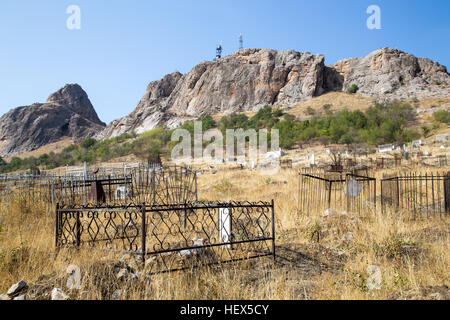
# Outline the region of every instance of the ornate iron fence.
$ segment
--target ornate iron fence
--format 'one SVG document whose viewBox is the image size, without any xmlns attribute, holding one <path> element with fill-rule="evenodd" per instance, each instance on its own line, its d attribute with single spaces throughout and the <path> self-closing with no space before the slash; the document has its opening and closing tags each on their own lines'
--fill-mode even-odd
<svg viewBox="0 0 450 320">
<path fill-rule="evenodd" d="M 417 174 L 412 173 L 406 174 L 400 174 L 394 177 L 382 179 L 381 184 L 381 199 L 383 211 L 389 207 L 397 211 L 402 210 L 412 219 L 423 217 L 428 217 L 443 216 L 450 212 L 450 171 L 444 174 L 440 173 L 435 174 L 431 173 L 421 174 Z"/>
<path fill-rule="evenodd" d="M 247 202 L 207 203 L 197 202 L 172 205 L 137 205 L 104 207 L 100 206 L 56 206 L 55 240 L 56 247 L 93 248 L 140 255 L 151 273 L 157 273 L 180 270 L 206 264 L 217 264 L 272 255 L 275 256 L 275 237 L 274 204 L 273 199 L 271 203 L 265 202 L 251 203 Z"/>
</svg>

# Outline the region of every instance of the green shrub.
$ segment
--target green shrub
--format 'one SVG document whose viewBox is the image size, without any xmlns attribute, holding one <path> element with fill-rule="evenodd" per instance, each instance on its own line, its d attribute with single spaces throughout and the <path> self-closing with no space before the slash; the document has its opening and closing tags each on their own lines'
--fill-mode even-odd
<svg viewBox="0 0 450 320">
<path fill-rule="evenodd" d="M 449 123 L 450 125 L 450 112 L 447 110 L 441 110 L 434 113 L 433 114 L 434 119 L 437 121 L 448 125 Z"/>
<path fill-rule="evenodd" d="M 89 138 L 85 139 L 81 144 L 81 147 L 85 149 L 88 149 L 95 145 L 97 142 L 98 141 L 93 138 Z"/>
<path fill-rule="evenodd" d="M 352 94 L 354 94 L 358 92 L 359 88 L 356 84 L 352 84 L 351 86 L 347 88 L 347 93 Z"/>
</svg>

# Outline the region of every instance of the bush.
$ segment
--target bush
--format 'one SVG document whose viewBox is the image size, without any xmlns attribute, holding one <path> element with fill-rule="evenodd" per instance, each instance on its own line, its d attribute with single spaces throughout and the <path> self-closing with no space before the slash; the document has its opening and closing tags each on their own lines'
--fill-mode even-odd
<svg viewBox="0 0 450 320">
<path fill-rule="evenodd" d="M 422 130 L 424 138 L 427 138 L 429 135 L 431 131 L 431 130 L 428 126 L 424 125 L 422 126 Z"/>
<path fill-rule="evenodd" d="M 85 149 L 88 149 L 95 145 L 97 142 L 98 141 L 92 138 L 88 138 L 86 139 L 81 143 L 81 147 Z"/>
<path fill-rule="evenodd" d="M 450 112 L 446 110 L 441 110 L 434 113 L 433 114 L 434 119 L 439 122 L 449 125 L 450 123 Z"/>
<path fill-rule="evenodd" d="M 360 89 L 359 88 L 356 84 L 355 84 L 351 85 L 351 86 L 347 88 L 347 93 L 352 94 L 358 93 L 356 92 Z"/>
</svg>

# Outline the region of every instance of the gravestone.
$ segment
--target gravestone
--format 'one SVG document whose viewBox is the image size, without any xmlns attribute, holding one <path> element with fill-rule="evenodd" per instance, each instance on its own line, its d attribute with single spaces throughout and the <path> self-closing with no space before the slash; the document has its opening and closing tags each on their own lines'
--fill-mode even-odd
<svg viewBox="0 0 450 320">
<path fill-rule="evenodd" d="M 344 193 L 349 196 L 347 197 L 354 198 L 355 198 L 359 196 L 362 190 L 362 186 L 361 185 L 358 181 L 354 180 L 349 180 L 351 181 L 348 181 L 346 186 L 344 190 Z"/>
<path fill-rule="evenodd" d="M 115 197 L 116 199 L 125 200 L 129 198 L 129 191 L 127 187 L 125 186 L 118 186 L 115 192 Z"/>
<path fill-rule="evenodd" d="M 101 181 L 95 181 L 91 183 L 91 188 L 90 199 L 95 202 L 98 203 L 102 203 L 106 202 L 106 196 Z"/>
</svg>

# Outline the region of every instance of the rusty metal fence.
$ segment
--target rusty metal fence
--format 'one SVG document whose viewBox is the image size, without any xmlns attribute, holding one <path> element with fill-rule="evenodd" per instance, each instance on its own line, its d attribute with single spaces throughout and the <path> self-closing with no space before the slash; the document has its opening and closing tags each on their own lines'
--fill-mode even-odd
<svg viewBox="0 0 450 320">
<path fill-rule="evenodd" d="M 385 178 L 381 180 L 381 195 L 382 209 L 386 210 L 390 208 L 396 211 L 402 211 L 412 219 L 427 217 L 434 217 L 438 216 L 442 217 L 450 212 L 450 172 L 443 174 L 435 174 L 431 173 L 421 174 L 416 174 L 412 173 L 406 174 L 400 174 L 394 177 Z"/>
<path fill-rule="evenodd" d="M 375 209 L 376 205 L 376 179 L 371 177 L 352 174 L 328 173 L 320 175 L 315 175 L 299 173 L 299 207 L 301 211 L 305 213 L 316 212 L 322 212 L 328 209 L 358 213 L 369 208 Z"/>
<path fill-rule="evenodd" d="M 54 207 L 55 203 L 66 204 L 73 204 L 106 203 L 110 205 L 125 205 L 129 203 L 154 203 L 163 204 L 188 202 L 197 200 L 197 172 L 186 167 L 176 166 L 168 167 L 141 166 L 130 169 L 125 173 L 118 176 L 90 174 L 82 176 L 27 175 L 7 175 L 0 177 L 0 199 L 6 199 L 12 197 L 28 202 L 42 201 L 50 204 Z"/>
<path fill-rule="evenodd" d="M 275 202 L 245 202 L 205 203 L 199 202 L 171 205 L 137 205 L 133 204 L 126 206 L 56 206 L 55 243 L 57 248 L 67 247 L 100 249 L 117 252 L 124 252 L 140 255 L 151 273 L 157 273 L 180 270 L 207 264 L 215 264 L 275 255 L 275 238 L 274 203 Z"/>
</svg>

